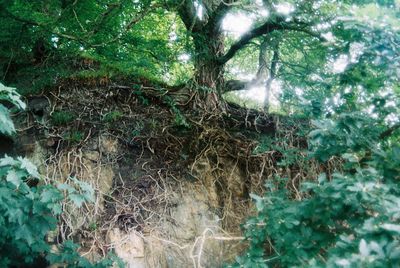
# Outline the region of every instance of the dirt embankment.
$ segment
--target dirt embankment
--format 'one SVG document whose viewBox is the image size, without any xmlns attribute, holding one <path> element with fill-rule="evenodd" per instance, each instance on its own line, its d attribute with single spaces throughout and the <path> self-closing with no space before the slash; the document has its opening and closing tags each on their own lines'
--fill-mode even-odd
<svg viewBox="0 0 400 268">
<path fill-rule="evenodd" d="M 290 186 L 295 195 L 299 181 L 307 175 L 301 170 L 278 167 L 277 163 L 283 157 L 279 151 L 271 149 L 255 155 L 254 150 L 259 144 L 254 137 L 273 137 L 279 132 L 294 147 L 304 147 L 304 141 L 297 139 L 295 126 L 285 129 L 278 119 L 235 106 L 229 106 L 228 113 L 200 115 L 184 104 L 167 99 L 165 91 L 139 85 L 95 84 L 69 81 L 64 83 L 42 95 L 28 98 L 29 113 L 19 115 L 19 136 L 17 153 L 27 155 L 39 166 L 47 184 L 55 181 L 68 182 L 71 176 L 90 183 L 96 191 L 96 201 L 79 209 L 72 208 L 71 204 L 66 203 L 58 232 L 51 238 L 56 242 L 71 238 L 82 243 L 82 253 L 95 259 L 112 249 L 132 267 L 219 267 L 224 263 L 232 261 L 244 248 L 240 226 L 253 210 L 248 193 L 262 193 L 265 180 L 281 175 L 292 178 Z M 318 172 L 319 166 L 315 165 L 309 172 Z"/>
</svg>

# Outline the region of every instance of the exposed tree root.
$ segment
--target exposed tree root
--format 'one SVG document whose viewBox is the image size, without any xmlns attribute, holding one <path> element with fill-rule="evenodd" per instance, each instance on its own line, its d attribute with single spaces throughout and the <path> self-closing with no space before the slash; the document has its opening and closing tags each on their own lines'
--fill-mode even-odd
<svg viewBox="0 0 400 268">
<path fill-rule="evenodd" d="M 95 204 L 86 204 L 78 210 L 71 210 L 70 204 L 65 203 L 58 236 L 59 240 L 71 239 L 80 240 L 86 253 L 104 255 L 112 245 L 107 240 L 107 233 L 114 228 L 133 230 L 140 234 L 160 233 L 162 242 L 168 241 L 168 236 L 157 228 L 166 222 L 177 224 L 178 220 L 170 215 L 170 210 L 176 206 L 176 194 L 183 196 L 189 188 L 204 189 L 209 199 L 209 207 L 220 219 L 223 230 L 218 233 L 207 229 L 190 244 L 193 266 L 200 268 L 205 240 L 241 240 L 240 225 L 250 213 L 252 206 L 248 193 L 262 194 L 265 190 L 264 183 L 268 180 L 275 184 L 275 177 L 289 178 L 286 185 L 296 199 L 304 198 L 299 188 L 302 181 L 309 180 L 322 171 L 330 172 L 339 166 L 336 159 L 324 166 L 308 160 L 305 151 L 307 145 L 305 139 L 298 135 L 299 127 L 309 123 L 298 121 L 292 124 L 283 117 L 273 116 L 232 105 L 223 113 L 206 113 L 198 114 L 189 107 L 196 96 L 188 90 L 186 96 L 173 89 L 160 89 L 148 86 L 125 86 L 110 84 L 104 87 L 70 83 L 62 85 L 45 95 L 50 104 L 41 121 L 31 115 L 26 124 L 36 127 L 47 147 L 48 157 L 45 167 L 48 184 L 55 180 L 68 183 L 71 176 L 88 181 L 96 190 Z M 57 110 L 73 114 L 75 120 L 55 127 L 52 116 Z M 296 151 L 296 161 L 291 164 L 279 165 L 288 158 L 281 152 Z M 267 137 L 272 141 L 268 148 L 258 152 L 261 137 Z M 182 116 L 188 124 L 183 126 L 176 116 Z M 80 133 L 79 139 L 73 139 L 72 133 Z M 173 241 L 169 241 L 176 246 L 188 248 Z M 111 178 L 107 186 L 107 176 Z"/>
</svg>

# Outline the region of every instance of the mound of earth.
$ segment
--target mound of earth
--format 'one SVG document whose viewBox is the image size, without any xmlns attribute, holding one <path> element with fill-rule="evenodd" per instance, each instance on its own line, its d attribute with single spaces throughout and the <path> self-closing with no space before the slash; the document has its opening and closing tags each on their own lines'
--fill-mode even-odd
<svg viewBox="0 0 400 268">
<path fill-rule="evenodd" d="M 296 126 L 283 128 L 282 119 L 227 103 L 226 112 L 219 114 L 198 114 L 190 105 L 191 94 L 182 97 L 173 89 L 162 89 L 136 84 L 93 83 L 86 81 L 65 81 L 54 88 L 39 96 L 28 97 L 29 112 L 17 116 L 20 134 L 16 154 L 28 156 L 40 169 L 47 183 L 59 182 L 70 183 L 71 177 L 87 182 L 95 189 L 95 202 L 77 209 L 68 203 L 63 204 L 65 212 L 62 217 L 58 232 L 48 238 L 56 243 L 69 239 L 80 242 L 82 254 L 93 259 L 97 259 L 112 250 L 131 267 L 219 267 L 232 261 L 245 247 L 240 226 L 253 211 L 249 193 L 262 193 L 264 181 L 277 175 L 293 176 L 292 187 L 296 191 L 296 172 L 278 167 L 277 163 L 282 155 L 276 150 L 265 150 L 261 153 L 254 153 L 258 144 L 257 137 L 273 137 L 279 133 L 287 136 L 293 147 L 305 146 L 303 140 L 296 138 Z"/>
</svg>

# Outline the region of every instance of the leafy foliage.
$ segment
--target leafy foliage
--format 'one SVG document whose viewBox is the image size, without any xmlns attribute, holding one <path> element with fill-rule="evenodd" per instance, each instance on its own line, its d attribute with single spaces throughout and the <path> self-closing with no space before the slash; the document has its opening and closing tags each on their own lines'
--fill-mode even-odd
<svg viewBox="0 0 400 268">
<path fill-rule="evenodd" d="M 77 130 L 73 130 L 65 133 L 64 138 L 67 141 L 72 144 L 75 144 L 81 142 L 84 137 L 82 132 Z"/>
<path fill-rule="evenodd" d="M 309 131 L 308 137 L 309 157 L 323 164 L 333 157 L 338 157 L 343 160 L 343 171 L 332 174 L 322 173 L 312 181 L 302 183 L 301 200 L 293 200 L 293 195 L 285 186 L 289 178 L 278 178 L 265 184 L 267 191 L 263 196 L 252 195 L 258 213 L 246 222 L 243 227 L 249 247 L 245 254 L 239 257 L 232 267 L 394 267 L 400 262 L 400 216 L 399 212 L 400 193 L 398 189 L 400 162 L 398 93 L 399 77 L 394 70 L 398 64 L 398 45 L 390 44 L 386 40 L 399 40 L 398 27 L 391 27 L 386 23 L 384 30 L 377 22 L 380 18 L 374 18 L 367 22 L 360 23 L 360 14 L 366 15 L 366 9 L 374 15 L 368 6 L 353 7 L 359 14 L 350 19 L 339 22 L 340 27 L 335 29 L 335 36 L 339 39 L 335 47 L 323 53 L 324 58 L 337 58 L 341 55 L 354 55 L 354 59 L 348 62 L 343 70 L 333 72 L 323 68 L 308 69 L 315 78 L 300 84 L 295 77 L 286 76 L 288 84 L 297 87 L 297 93 L 288 86 L 284 91 L 284 99 L 290 95 L 295 96 L 293 104 L 302 110 L 304 115 L 312 120 L 313 127 Z M 352 46 L 356 46 L 361 51 L 355 56 Z M 263 142 L 264 147 L 271 148 L 273 141 L 268 141 L 267 147 Z M 308 58 L 313 64 L 319 61 Z"/>
<path fill-rule="evenodd" d="M 0 202 L 1 218 L 1 232 L 0 245 L 2 258 L 1 262 L 3 267 L 25 263 L 32 263 L 42 253 L 50 250 L 50 246 L 45 240 L 45 235 L 51 230 L 55 229 L 57 220 L 53 215 L 61 214 L 61 208 L 59 202 L 62 200 L 63 196 L 59 191 L 49 186 L 37 188 L 30 188 L 25 181 L 39 178 L 35 167 L 27 160 L 22 158 L 16 159 L 6 157 L 1 159 L 0 167 L 1 183 L 1 198 Z"/>
<path fill-rule="evenodd" d="M 264 197 L 254 196 L 256 204 L 258 215 L 247 222 L 245 226 L 246 236 L 250 241 L 250 247 L 247 255 L 238 259 L 238 264 L 248 267 L 265 267 L 278 263 L 285 266 L 323 266 L 327 263 L 333 266 L 342 264 L 355 265 L 362 264 L 366 266 L 371 265 L 384 267 L 398 262 L 400 257 L 397 253 L 399 249 L 399 216 L 398 204 L 400 200 L 398 191 L 393 192 L 394 182 L 382 184 L 382 177 L 374 168 L 358 169 L 356 174 L 352 175 L 334 174 L 331 181 L 327 181 L 323 174 L 319 177 L 320 183 L 308 183 L 303 190 L 312 196 L 299 202 L 290 199 L 289 194 L 285 189 L 272 189 L 270 184 L 265 185 L 273 192 L 267 192 Z M 266 263 L 264 248 L 268 246 L 273 248 L 273 253 Z M 365 243 L 369 244 L 369 249 L 365 249 Z M 269 240 L 272 244 L 264 245 Z"/>
<path fill-rule="evenodd" d="M 69 184 L 60 184 L 56 187 L 52 185 L 43 185 L 29 186 L 29 184 L 36 183 L 40 178 L 35 166 L 28 160 L 20 157 L 16 159 L 6 156 L 0 160 L 0 210 L 1 214 L 0 219 L 0 252 L 2 257 L 0 261 L 1 267 L 19 266 L 26 264 L 33 264 L 45 258 L 52 264 L 65 264 L 71 267 L 108 267 L 118 260 L 113 257 L 102 260 L 96 264 L 92 264 L 77 252 L 78 246 L 71 241 L 65 241 L 58 251 L 54 252 L 46 238 L 48 234 L 56 229 L 57 223 L 57 216 L 62 213 L 61 202 L 64 198 L 63 192 L 67 192 L 67 197 L 79 208 L 83 202 L 93 201 L 94 196 L 93 189 L 87 184 L 72 178 L 75 188 Z"/>
<path fill-rule="evenodd" d="M 54 232 L 57 226 L 57 218 L 62 212 L 61 202 L 65 199 L 64 195 L 78 207 L 84 202 L 94 202 L 94 191 L 90 185 L 75 178 L 70 178 L 74 185 L 60 183 L 55 186 L 50 184 L 42 184 L 40 176 L 35 165 L 25 158 L 19 157 L 15 159 L 6 155 L 0 161 L 0 267 L 20 267 L 25 265 L 42 266 L 47 263 L 61 265 L 65 265 L 69 267 L 109 267 L 116 263 L 123 264 L 116 258 L 112 256 L 92 265 L 87 259 L 80 256 L 77 250 L 79 246 L 70 241 L 66 241 L 55 252 L 47 238 L 50 232 Z M 19 108 L 25 108 L 25 104 L 21 101 L 14 88 L 8 88 L 0 84 L 2 91 L 1 99 L 9 101 Z M 11 120 L 8 115 L 5 122 L 0 121 L 0 129 L 3 134 L 13 134 L 15 130 Z M 1 112 L 10 112 L 4 106 L 0 106 L 0 115 L 5 115 Z"/>
<path fill-rule="evenodd" d="M 184 68 L 178 59 L 179 54 L 183 54 L 185 50 L 185 40 L 181 22 L 176 20 L 175 16 L 166 10 L 158 9 L 156 1 L 139 1 L 133 2 L 128 0 L 114 1 L 96 1 L 92 0 L 78 1 L 49 1 L 43 2 L 21 1 L 0 1 L 0 23 L 8 30 L 0 33 L 0 65 L 4 66 L 1 75 L 2 79 L 17 85 L 18 89 L 26 94 L 40 92 L 44 89 L 55 84 L 59 80 L 65 78 L 108 78 L 129 77 L 133 79 L 146 79 L 171 83 L 184 80 L 188 73 L 186 63 Z M 175 42 L 169 42 L 172 28 L 176 38 Z"/>
<path fill-rule="evenodd" d="M 25 109 L 26 106 L 24 102 L 20 99 L 20 95 L 15 91 L 15 88 L 7 87 L 0 83 L 0 100 L 4 103 L 8 103 L 15 106 L 16 108 L 21 109 Z M 15 132 L 15 128 L 13 123 L 10 117 L 10 113 L 9 109 L 0 102 L 0 133 L 6 135 L 10 136 L 14 134 Z"/>
<path fill-rule="evenodd" d="M 265 186 L 268 190 L 263 197 L 252 195 L 257 209 L 257 215 L 247 221 L 244 227 L 246 237 L 250 244 L 247 254 L 238 258 L 234 267 L 267 267 L 277 265 L 281 266 L 334 267 L 389 267 L 399 262 L 400 216 L 399 212 L 400 193 L 397 186 L 399 178 L 400 164 L 400 146 L 398 142 L 397 124 L 387 129 L 384 118 L 371 118 L 368 113 L 343 113 L 331 118 L 313 121 L 315 129 L 309 133 L 310 156 L 322 162 L 329 160 L 333 156 L 340 156 L 344 161 L 344 173 L 336 173 L 331 176 L 323 173 L 313 182 L 303 183 L 302 200 L 292 200 L 290 191 L 285 188 L 287 179 L 281 178 L 281 184 L 267 182 Z M 387 106 L 387 113 L 393 108 Z"/>
</svg>

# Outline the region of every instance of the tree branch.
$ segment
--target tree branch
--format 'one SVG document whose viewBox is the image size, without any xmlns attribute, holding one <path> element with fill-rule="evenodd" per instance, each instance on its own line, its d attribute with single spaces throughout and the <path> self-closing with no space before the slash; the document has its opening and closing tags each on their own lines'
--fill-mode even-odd
<svg viewBox="0 0 400 268">
<path fill-rule="evenodd" d="M 229 80 L 228 82 L 227 80 L 222 88 L 222 94 L 233 91 L 237 91 L 246 89 L 251 82 L 238 80 Z"/>
<path fill-rule="evenodd" d="M 5 12 L 6 16 L 14 20 L 28 25 L 41 27 L 44 30 L 59 37 L 69 40 L 78 42 L 83 45 L 89 47 L 98 47 L 106 45 L 114 42 L 121 38 L 124 34 L 130 30 L 134 25 L 140 21 L 149 13 L 160 6 L 156 4 L 147 6 L 138 15 L 133 17 L 130 21 L 128 21 L 123 30 L 117 34 L 109 40 L 102 42 L 94 44 L 89 44 L 88 40 L 97 33 L 104 21 L 115 9 L 120 7 L 120 4 L 116 3 L 109 6 L 106 12 L 100 15 L 101 17 L 99 24 L 95 26 L 95 28 L 83 36 L 72 35 L 65 33 L 60 32 L 56 27 L 49 27 L 52 25 L 45 24 L 18 16 L 9 11 L 5 8 L 1 11 Z M 83 31 L 86 30 L 80 25 Z M 2 8 L 1 4 L 0 8 Z"/>
<path fill-rule="evenodd" d="M 259 46 L 258 68 L 256 75 L 256 78 L 259 82 L 267 77 L 267 65 L 266 56 L 268 45 L 268 38 L 264 38 Z"/>
<path fill-rule="evenodd" d="M 197 11 L 195 6 L 194 5 L 193 1 L 187 0 L 183 0 L 178 7 L 178 13 L 180 17 L 185 25 L 187 30 L 192 32 L 196 32 L 202 28 L 202 24 L 198 17 L 197 16 Z"/>
<path fill-rule="evenodd" d="M 275 78 L 277 74 L 278 69 L 279 53 L 279 40 L 275 40 L 275 42 L 273 45 L 273 55 L 271 61 L 270 69 L 269 72 L 269 76 L 266 82 L 265 87 L 265 93 L 266 91 L 264 102 L 264 111 L 268 112 L 269 110 L 269 104 L 271 92 L 271 89 L 272 83 Z"/>
<path fill-rule="evenodd" d="M 90 45 L 92 47 L 98 47 L 106 45 L 114 42 L 118 40 L 126 33 L 136 24 L 139 22 L 148 14 L 153 10 L 154 10 L 159 7 L 156 3 L 155 5 L 150 5 L 144 9 L 142 11 L 138 16 L 135 16 L 128 22 L 127 23 L 122 31 L 109 40 L 104 42 L 99 43 Z"/>
<path fill-rule="evenodd" d="M 313 32 L 307 28 L 309 25 L 305 23 L 299 22 L 298 21 L 289 23 L 285 21 L 287 19 L 284 17 L 276 17 L 274 21 L 268 21 L 260 26 L 253 29 L 244 34 L 237 42 L 232 45 L 225 55 L 217 59 L 217 61 L 220 65 L 224 65 L 226 63 L 241 49 L 250 43 L 252 39 L 272 32 L 278 30 L 283 30 L 304 32 L 305 33 L 321 40 L 326 40 L 318 34 Z"/>
<path fill-rule="evenodd" d="M 116 2 L 118 3 L 110 4 L 107 6 L 107 10 L 100 15 L 96 20 L 97 21 L 96 25 L 92 31 L 92 34 L 96 34 L 99 30 L 104 24 L 107 19 L 113 12 L 113 11 L 119 9 L 117 8 L 121 8 L 121 4 L 120 2 Z"/>
<path fill-rule="evenodd" d="M 233 4 L 237 2 L 237 0 L 230 0 L 226 1 L 221 1 L 221 2 L 215 10 L 210 17 L 210 21 L 207 23 L 213 25 L 216 27 L 220 27 L 223 20 L 226 14 L 232 9 L 233 5 Z"/>
<path fill-rule="evenodd" d="M 44 24 L 34 21 L 24 18 L 19 17 L 15 15 L 6 9 L 2 10 L 7 14 L 7 16 L 14 20 L 28 25 L 41 27 L 44 30 L 48 32 L 56 35 L 60 37 L 62 37 L 66 39 L 77 41 L 83 44 L 84 43 L 82 39 L 78 37 L 67 34 L 62 33 L 58 31 L 54 31 L 50 30 L 48 26 Z"/>
<path fill-rule="evenodd" d="M 380 134 L 379 138 L 382 140 L 388 138 L 386 137 L 390 137 L 396 130 L 400 128 L 400 123 L 397 123 Z"/>
</svg>

